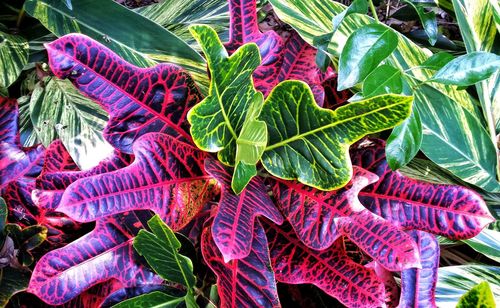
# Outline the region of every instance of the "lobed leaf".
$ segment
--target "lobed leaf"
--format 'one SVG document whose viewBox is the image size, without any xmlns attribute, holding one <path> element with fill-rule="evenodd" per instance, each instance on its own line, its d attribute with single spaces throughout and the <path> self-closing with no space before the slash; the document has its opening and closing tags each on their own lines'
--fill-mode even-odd
<svg viewBox="0 0 500 308">
<path fill-rule="evenodd" d="M 243 258 L 225 261 L 214 240 L 213 236 L 213 232 L 208 226 L 203 230 L 201 243 L 202 253 L 205 261 L 217 276 L 217 283 L 220 300 L 220 307 L 224 308 L 229 307 L 280 307 L 276 284 L 275 275 L 271 267 L 268 244 L 264 229 L 259 221 L 257 221 L 250 232 L 254 234 L 251 243 L 249 254 Z"/>
<path fill-rule="evenodd" d="M 251 246 L 256 216 L 264 216 L 278 224 L 282 223 L 283 219 L 279 211 L 271 200 L 267 194 L 266 187 L 260 178 L 253 178 L 240 195 L 235 195 L 231 190 L 231 175 L 228 170 L 215 160 L 208 157 L 205 162 L 205 170 L 218 181 L 221 187 L 221 195 L 217 212 L 215 215 L 211 230 L 214 240 L 222 255 L 226 263 L 231 260 L 245 258 L 251 251 Z"/>
<path fill-rule="evenodd" d="M 298 81 L 284 81 L 277 86 L 265 101 L 263 109 L 259 118 L 267 123 L 269 139 L 268 145 L 262 157 L 263 166 L 273 175 L 287 180 L 296 179 L 302 183 L 324 190 L 332 190 L 342 187 L 349 181 L 352 174 L 352 169 L 347 150 L 350 145 L 367 134 L 377 132 L 391 127 L 399 123 L 408 116 L 411 110 L 411 97 L 392 95 L 379 96 L 359 102 L 349 104 L 332 111 L 318 107 L 314 101 L 311 91 L 305 83 Z"/>
<path fill-rule="evenodd" d="M 79 90 L 99 104 L 109 115 L 109 120 L 104 132 L 104 138 L 117 149 L 130 154 L 132 150 L 132 143 L 141 136 L 149 132 L 162 132 L 167 133 L 185 141 L 190 140 L 188 123 L 186 117 L 188 110 L 201 100 L 201 96 L 191 77 L 178 66 L 171 64 L 160 64 L 152 68 L 145 69 L 137 67 L 125 61 L 105 46 L 81 34 L 70 34 L 46 45 L 49 56 L 49 64 L 55 75 L 60 78 L 68 78 Z"/>
<path fill-rule="evenodd" d="M 373 172 L 379 176 L 379 181 L 359 192 L 359 198 L 362 204 L 371 211 L 385 218 L 395 225 L 405 228 L 416 229 L 445 236 L 451 239 L 465 239 L 477 235 L 486 225 L 494 220 L 490 214 L 485 203 L 479 195 L 473 191 L 459 186 L 435 184 L 414 180 L 403 176 L 400 172 L 391 170 L 386 161 L 384 151 L 384 142 L 380 140 L 371 140 L 366 144 L 352 149 L 351 156 L 354 164 Z"/>
</svg>

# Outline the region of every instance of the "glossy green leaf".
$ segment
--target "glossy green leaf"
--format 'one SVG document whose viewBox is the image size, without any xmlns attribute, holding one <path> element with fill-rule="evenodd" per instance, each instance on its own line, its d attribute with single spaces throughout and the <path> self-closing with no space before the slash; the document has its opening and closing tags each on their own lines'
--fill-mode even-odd
<svg viewBox="0 0 500 308">
<path fill-rule="evenodd" d="M 398 37 L 388 28 L 380 24 L 370 24 L 357 30 L 349 37 L 339 58 L 338 79 L 338 90 L 343 90 L 352 87 L 360 82 L 394 51 L 398 43 Z"/>
<path fill-rule="evenodd" d="M 452 54 L 445 52 L 440 52 L 435 54 L 434 54 L 420 65 L 421 68 L 436 70 L 436 71 L 440 69 L 449 62 L 456 58 Z"/>
<path fill-rule="evenodd" d="M 261 61 L 259 50 L 256 44 L 246 44 L 240 48 L 229 57 L 226 50 L 214 30 L 207 26 L 190 26 L 191 32 L 200 45 L 206 55 L 211 77 L 209 93 L 205 99 L 189 111 L 188 118 L 191 125 L 191 134 L 195 143 L 200 149 L 210 152 L 218 152 L 218 157 L 221 162 L 231 165 L 235 164 L 236 142 L 240 134 L 249 108 L 257 94 L 252 81 L 252 74 Z"/>
<path fill-rule="evenodd" d="M 27 13 L 36 18 L 48 29 L 58 36 L 76 32 L 85 34 L 105 45 L 129 62 L 142 67 L 152 66 L 158 62 L 166 62 L 178 64 L 188 70 L 203 90 L 208 84 L 204 59 L 194 50 L 179 38 L 159 25 L 126 8 L 111 0 L 81 0 L 72 2 L 72 11 L 67 7 L 63 0 L 27 0 L 24 6 Z"/>
<path fill-rule="evenodd" d="M 486 131 L 476 117 L 440 92 L 429 86 L 423 85 L 420 90 L 415 92 L 415 107 L 420 116 L 424 135 L 422 141 L 421 150 L 432 160 L 439 165 L 465 181 L 491 192 L 500 192 L 500 184 L 496 181 L 495 150 Z"/>
<path fill-rule="evenodd" d="M 100 161 L 110 155 L 114 149 L 103 139 L 102 133 L 107 120 L 107 114 L 94 102 L 80 93 L 68 80 L 63 80 L 51 77 L 47 77 L 44 81 L 38 84 L 31 95 L 30 110 L 31 120 L 42 143 L 47 146 L 55 139 L 60 138 L 73 159 L 82 170 L 96 166 Z"/>
<path fill-rule="evenodd" d="M 500 263 L 500 232 L 494 230 L 484 229 L 483 231 L 473 238 L 462 241 L 464 242 L 478 252 Z"/>
<path fill-rule="evenodd" d="M 7 210 L 7 206 L 4 199 L 0 197 L 0 244 L 3 240 L 1 236 L 3 233 L 4 228 L 7 222 L 7 214 L 8 214 Z"/>
<path fill-rule="evenodd" d="M 31 274 L 30 271 L 24 270 L 15 269 L 11 267 L 6 267 L 0 270 L 0 307 L 5 307 L 12 296 L 17 293 L 24 291 L 28 286 Z"/>
<path fill-rule="evenodd" d="M 236 141 L 237 145 L 235 163 L 235 169 L 231 184 L 233 191 L 237 194 L 241 193 L 245 187 L 257 173 L 256 166 L 262 155 L 267 144 L 268 139 L 266 123 L 257 119 L 262 108 L 264 99 L 262 93 L 258 92 L 254 97 L 254 99 L 248 111 L 242 128 L 239 136 Z"/>
<path fill-rule="evenodd" d="M 8 34 L 4 32 L 0 31 L 0 87 L 5 89 L 11 85 L 19 76 L 23 68 L 28 62 L 28 56 L 29 46 L 27 41 L 21 36 Z"/>
<path fill-rule="evenodd" d="M 148 225 L 152 232 L 144 230 L 140 230 L 138 234 L 134 239 L 133 245 L 137 252 L 146 259 L 148 263 L 154 271 L 164 279 L 168 281 L 179 283 L 187 287 L 189 293 L 193 292 L 192 288 L 194 287 L 196 279 L 193 273 L 193 266 L 191 260 L 178 252 L 181 246 L 173 231 L 164 223 L 158 215 L 156 215 L 148 221 Z"/>
<path fill-rule="evenodd" d="M 321 108 L 316 105 L 311 90 L 305 83 L 298 81 L 284 81 L 274 88 L 266 100 L 260 118 L 268 125 L 269 143 L 262 157 L 263 166 L 272 174 L 283 179 L 296 179 L 305 184 L 324 190 L 333 190 L 343 186 L 351 179 L 352 169 L 348 151 L 349 145 L 366 135 L 387 129 L 402 122 L 411 113 L 412 97 L 396 95 L 386 95 L 374 97 L 363 101 L 351 103 L 336 109 L 335 111 Z"/>
<path fill-rule="evenodd" d="M 461 266 L 455 266 L 441 267 L 438 271 L 438 280 L 436 290 L 436 303 L 438 307 L 454 307 L 458 304 L 460 297 L 481 282 L 486 281 L 490 284 L 493 295 L 497 303 L 500 299 L 500 286 L 497 281 L 500 281 L 500 267 L 483 265 L 465 265 Z"/>
<path fill-rule="evenodd" d="M 389 65 L 384 64 L 374 69 L 366 78 L 363 82 L 363 96 L 367 98 L 383 94 L 401 94 L 403 90 L 403 83 L 402 74 L 400 70 Z"/>
<path fill-rule="evenodd" d="M 229 9 L 227 0 L 193 0 L 189 1 L 181 0 L 166 0 L 158 3 L 136 9 L 135 11 L 148 19 L 160 25 L 170 31 L 189 44 L 192 48 L 197 49 L 199 48 L 189 31 L 188 27 L 195 24 L 210 25 L 218 34 L 222 41 L 229 41 Z"/>
<path fill-rule="evenodd" d="M 419 150 L 421 145 L 423 136 L 421 120 L 417 110 L 413 110 L 411 116 L 402 123 L 394 128 L 387 141 L 386 150 L 386 155 L 389 166 L 392 170 L 396 170 L 404 166 L 408 163 L 415 157 Z"/>
<path fill-rule="evenodd" d="M 145 307 L 156 308 L 173 308 L 177 307 L 180 303 L 184 301 L 184 299 L 182 296 L 181 298 L 172 296 L 159 291 L 155 291 L 150 293 L 131 298 L 111 307 L 114 308 L 141 308 Z"/>
<path fill-rule="evenodd" d="M 500 69 L 500 57 L 492 53 L 484 52 L 472 52 L 452 60 L 439 70 L 430 80 L 431 81 L 460 86 L 468 86 L 488 78 Z"/>
<path fill-rule="evenodd" d="M 405 0 L 403 1 L 407 3 L 413 7 L 417 13 L 420 20 L 428 37 L 428 40 L 431 45 L 433 45 L 436 43 L 438 35 L 438 28 L 435 11 L 430 11 L 426 12 L 423 5 L 415 5 L 414 2 L 416 1 Z"/>
<path fill-rule="evenodd" d="M 461 297 L 456 307 L 457 308 L 473 308 L 492 307 L 496 307 L 495 300 L 492 293 L 490 286 L 488 282 L 485 281 L 475 286 L 471 289 L 465 294 Z"/>
</svg>

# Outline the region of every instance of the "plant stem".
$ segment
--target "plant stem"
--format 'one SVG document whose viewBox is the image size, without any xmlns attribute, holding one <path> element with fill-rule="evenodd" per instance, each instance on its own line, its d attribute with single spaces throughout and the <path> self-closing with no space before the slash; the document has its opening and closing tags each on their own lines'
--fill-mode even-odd
<svg viewBox="0 0 500 308">
<path fill-rule="evenodd" d="M 368 3 L 370 7 L 370 9 L 374 19 L 375 19 L 377 23 L 380 23 L 375 7 L 372 0 L 368 0 Z"/>
<path fill-rule="evenodd" d="M 18 15 L 18 17 L 16 23 L 16 27 L 18 30 L 20 26 L 25 14 L 25 11 L 24 6 L 20 11 Z"/>
</svg>

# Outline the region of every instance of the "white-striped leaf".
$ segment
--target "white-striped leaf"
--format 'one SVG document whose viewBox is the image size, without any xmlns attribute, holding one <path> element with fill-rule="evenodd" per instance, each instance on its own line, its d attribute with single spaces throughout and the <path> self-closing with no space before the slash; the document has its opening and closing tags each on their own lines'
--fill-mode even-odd
<svg viewBox="0 0 500 308">
<path fill-rule="evenodd" d="M 23 37 L 16 35 L 11 35 L 4 32 L 0 31 L 0 89 L 5 89 L 11 85 L 19 76 L 23 68 L 28 63 L 28 52 L 29 48 L 28 43 Z"/>
</svg>

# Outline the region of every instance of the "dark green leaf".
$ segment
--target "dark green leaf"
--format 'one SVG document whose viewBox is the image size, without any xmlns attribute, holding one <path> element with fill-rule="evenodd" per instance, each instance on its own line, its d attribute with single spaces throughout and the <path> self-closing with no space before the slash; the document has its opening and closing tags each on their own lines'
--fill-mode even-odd
<svg viewBox="0 0 500 308">
<path fill-rule="evenodd" d="M 490 286 L 488 282 L 484 281 L 474 287 L 461 297 L 456 308 L 472 308 L 491 307 L 495 307 L 495 300 L 492 293 Z"/>
<path fill-rule="evenodd" d="M 437 24 L 436 15 L 434 11 L 426 12 L 423 5 L 414 5 L 415 1 L 405 0 L 403 1 L 407 3 L 413 7 L 417 13 L 426 33 L 428 37 L 429 42 L 432 46 L 437 42 L 438 28 Z"/>
<path fill-rule="evenodd" d="M 107 115 L 100 106 L 96 104 L 90 99 L 84 96 L 73 86 L 69 80 L 65 80 L 49 77 L 36 86 L 31 96 L 30 108 L 31 120 L 42 143 L 47 146 L 55 139 L 60 138 L 73 159 L 82 170 L 96 166 L 100 161 L 110 155 L 114 149 L 103 139 L 102 133 L 107 120 Z"/>
<path fill-rule="evenodd" d="M 396 95 L 384 95 L 353 103 L 338 108 L 334 111 L 318 107 L 315 103 L 311 90 L 305 83 L 298 81 L 284 81 L 274 88 L 264 104 L 260 119 L 266 122 L 268 129 L 269 143 L 262 157 L 263 166 L 272 174 L 283 179 L 296 179 L 305 184 L 324 190 L 330 190 L 342 187 L 350 180 L 352 172 L 348 151 L 348 146 L 366 135 L 390 128 L 400 123 L 410 114 L 412 97 Z"/>
<path fill-rule="evenodd" d="M 473 238 L 462 241 L 464 242 L 478 252 L 500 263 L 500 232 L 488 229 L 484 229 L 483 231 Z"/>
<path fill-rule="evenodd" d="M 366 0 L 354 0 L 354 2 L 353 0 L 348 8 L 347 8 L 341 13 L 335 16 L 332 21 L 333 29 L 333 33 L 335 33 L 340 25 L 344 18 L 354 13 L 365 14 L 368 12 L 368 1 Z"/>
<path fill-rule="evenodd" d="M 392 170 L 396 170 L 404 166 L 415 157 L 419 150 L 422 142 L 422 126 L 418 112 L 414 109 L 410 117 L 401 124 L 395 127 L 387 140 L 386 153 L 387 160 L 389 165 Z"/>
<path fill-rule="evenodd" d="M 158 215 L 156 215 L 147 222 L 152 232 L 144 230 L 140 230 L 133 243 L 134 247 L 140 255 L 144 256 L 151 268 L 163 278 L 168 281 L 180 283 L 188 288 L 188 293 L 192 292 L 192 288 L 194 287 L 196 278 L 193 274 L 192 261 L 178 252 L 181 246 L 173 231 L 164 223 Z"/>
<path fill-rule="evenodd" d="M 373 70 L 366 78 L 363 83 L 363 96 L 367 98 L 383 94 L 401 94 L 403 90 L 403 83 L 401 71 L 397 69 L 390 65 L 381 65 Z"/>
<path fill-rule="evenodd" d="M 159 291 L 155 291 L 150 293 L 138 296 L 124 301 L 111 307 L 114 308 L 140 308 L 144 307 L 157 308 L 172 308 L 176 307 L 185 300 L 182 296 L 181 298 L 172 296 Z"/>
<path fill-rule="evenodd" d="M 6 89 L 8 87 L 18 78 L 23 68 L 28 62 L 28 54 L 29 46 L 27 41 L 23 37 L 16 35 L 11 35 L 0 31 L 0 88 Z"/>
<path fill-rule="evenodd" d="M 4 228 L 7 221 L 7 217 L 8 213 L 7 206 L 4 199 L 0 197 L 0 243 L 2 242 L 2 238 L 1 236 L 3 233 Z"/>
<path fill-rule="evenodd" d="M 436 70 L 438 70 L 451 61 L 455 58 L 452 54 L 445 52 L 440 52 L 435 54 L 434 54 L 420 65 L 420 67 L 427 69 Z"/>
<path fill-rule="evenodd" d="M 348 39 L 343 49 L 339 59 L 338 90 L 343 90 L 352 87 L 361 81 L 397 48 L 398 40 L 397 35 L 389 28 L 380 24 L 370 24 L 355 31 Z"/>
<path fill-rule="evenodd" d="M 25 290 L 28 286 L 31 274 L 29 271 L 25 270 L 26 271 L 16 269 L 9 267 L 5 267 L 7 268 L 0 269 L 0 306 L 5 307 L 12 296 L 17 293 Z"/>
<path fill-rule="evenodd" d="M 189 111 L 188 118 L 191 125 L 191 134 L 195 143 L 200 149 L 210 152 L 218 152 L 218 159 L 225 164 L 234 165 L 237 146 L 236 142 L 241 132 L 248 111 L 257 94 L 252 81 L 252 73 L 261 61 L 259 50 L 256 44 L 252 43 L 243 45 L 229 57 L 226 50 L 214 30 L 207 26 L 190 26 L 191 32 L 202 48 L 206 56 L 211 77 L 209 95 L 201 102 Z"/>
<path fill-rule="evenodd" d="M 445 84 L 461 86 L 468 86 L 488 78 L 500 69 L 500 56 L 486 52 L 474 52 L 461 56 L 449 62 L 434 75 L 429 81 L 439 82 Z"/>
</svg>

